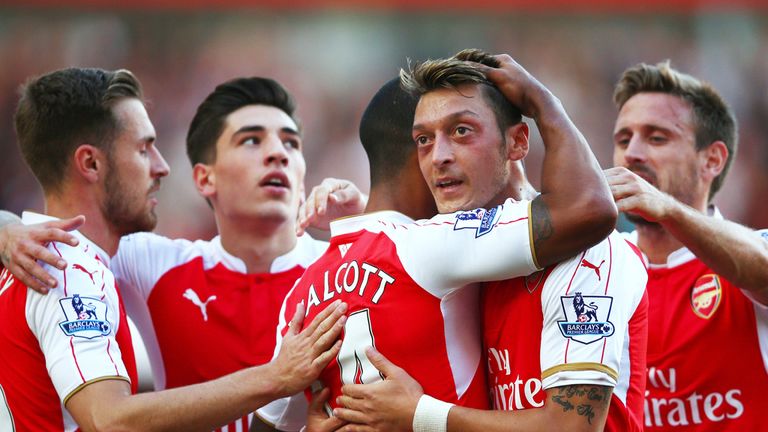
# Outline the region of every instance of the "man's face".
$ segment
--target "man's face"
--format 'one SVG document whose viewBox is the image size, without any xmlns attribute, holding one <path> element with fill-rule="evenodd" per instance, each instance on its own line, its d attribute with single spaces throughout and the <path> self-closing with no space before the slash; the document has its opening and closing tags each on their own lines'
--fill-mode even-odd
<svg viewBox="0 0 768 432">
<path fill-rule="evenodd" d="M 506 153 L 505 137 L 499 129 L 494 113 L 486 101 L 479 85 L 466 84 L 454 89 L 440 89 L 424 94 L 418 103 L 414 119 L 413 136 L 417 146 L 420 168 L 441 213 L 445 213 L 499 204 L 507 198 L 505 191 L 510 177 L 510 163 Z"/>
<path fill-rule="evenodd" d="M 108 168 L 104 183 L 105 196 L 102 207 L 102 211 L 106 218 L 121 235 L 142 231 L 151 231 L 157 223 L 155 209 L 157 202 L 156 194 L 160 186 L 160 178 L 169 174 L 169 167 L 155 145 L 155 131 L 143 104 L 138 99 L 130 98 L 118 102 L 113 108 L 113 112 L 118 122 L 118 130 L 111 150 L 108 154 L 107 162 Z"/>
<path fill-rule="evenodd" d="M 217 212 L 227 218 L 270 219 L 280 223 L 296 219 L 303 189 L 306 166 L 302 151 L 302 141 L 296 123 L 283 111 L 275 107 L 263 105 L 247 105 L 229 114 L 225 120 L 224 129 L 216 144 L 216 160 L 211 166 L 213 191 L 210 197 Z"/>
<path fill-rule="evenodd" d="M 684 203 L 692 205 L 708 193 L 708 187 L 702 180 L 699 174 L 701 161 L 695 148 L 695 134 L 693 113 L 689 104 L 677 96 L 661 93 L 639 93 L 629 99 L 620 110 L 614 130 L 614 165 L 625 167 L 634 172 L 662 191 L 667 193 Z"/>
</svg>

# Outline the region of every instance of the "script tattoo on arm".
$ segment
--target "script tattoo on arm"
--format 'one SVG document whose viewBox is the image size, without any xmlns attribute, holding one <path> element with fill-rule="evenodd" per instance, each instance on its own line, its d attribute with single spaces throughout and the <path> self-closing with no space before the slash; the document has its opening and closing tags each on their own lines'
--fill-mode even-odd
<svg viewBox="0 0 768 432">
<path fill-rule="evenodd" d="M 587 422 L 591 425 L 597 411 L 603 411 L 607 410 L 609 405 L 612 391 L 611 387 L 588 385 L 572 385 L 557 388 L 557 393 L 551 397 L 552 401 L 562 407 L 563 411 L 575 411 L 576 414 L 585 418 Z"/>
<path fill-rule="evenodd" d="M 539 252 L 541 243 L 551 237 L 554 231 L 552 223 L 551 215 L 546 203 L 539 196 L 531 202 L 531 223 L 534 247 L 534 251 Z"/>
</svg>

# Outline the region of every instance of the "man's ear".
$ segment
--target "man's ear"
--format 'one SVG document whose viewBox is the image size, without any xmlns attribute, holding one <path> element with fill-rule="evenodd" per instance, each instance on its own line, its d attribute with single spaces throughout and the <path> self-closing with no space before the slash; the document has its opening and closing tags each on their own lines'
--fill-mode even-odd
<svg viewBox="0 0 768 432">
<path fill-rule="evenodd" d="M 521 122 L 506 128 L 505 137 L 507 145 L 507 150 L 509 161 L 518 161 L 523 159 L 528 154 L 529 148 L 529 130 L 528 126 L 525 122 Z"/>
<path fill-rule="evenodd" d="M 214 173 L 211 165 L 200 163 L 196 163 L 193 168 L 193 179 L 199 194 L 205 198 L 208 199 L 215 195 L 216 191 L 215 180 L 215 173 Z"/>
<path fill-rule="evenodd" d="M 702 149 L 700 152 L 700 156 L 703 160 L 703 164 L 701 166 L 701 174 L 704 179 L 711 181 L 721 173 L 725 167 L 729 152 L 726 144 L 722 141 L 715 141 L 706 148 Z"/>
<path fill-rule="evenodd" d="M 75 149 L 72 160 L 72 169 L 89 183 L 97 183 L 100 179 L 106 175 L 107 166 L 105 153 L 95 146 L 88 144 L 83 144 Z"/>
</svg>

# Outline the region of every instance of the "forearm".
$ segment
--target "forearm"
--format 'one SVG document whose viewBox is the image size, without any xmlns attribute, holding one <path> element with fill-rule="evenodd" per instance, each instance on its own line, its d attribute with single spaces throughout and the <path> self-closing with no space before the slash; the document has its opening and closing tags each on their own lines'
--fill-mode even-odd
<svg viewBox="0 0 768 432">
<path fill-rule="evenodd" d="M 597 243 L 607 236 L 615 226 L 617 211 L 606 180 L 586 140 L 570 119 L 559 101 L 552 95 L 541 93 L 536 121 L 545 149 L 541 185 L 542 194 L 533 208 L 534 228 L 549 216 L 552 225 L 548 236 L 540 235 L 538 240 L 534 229 L 534 246 L 540 266 L 545 266 L 562 260 Z"/>
<path fill-rule="evenodd" d="M 10 253 L 7 249 L 8 237 L 7 230 L 3 229 L 6 225 L 16 223 L 21 223 L 21 219 L 13 213 L 4 210 L 0 210 L 0 268 L 4 267 L 6 262 L 10 262 Z"/>
<path fill-rule="evenodd" d="M 80 416 L 73 414 L 84 431 L 123 431 L 192 431 L 196 430 L 209 431 L 230 423 L 274 399 L 284 396 L 280 391 L 272 372 L 267 368 L 261 366 L 240 371 L 206 383 L 152 393 L 144 393 L 130 396 L 109 390 L 105 391 L 102 382 L 91 384 L 80 392 L 97 391 L 86 396 L 86 403 L 80 404 Z"/>
<path fill-rule="evenodd" d="M 685 205 L 676 202 L 675 206 L 670 210 L 668 216 L 659 221 L 665 229 L 690 250 L 709 267 L 721 276 L 740 288 L 753 292 L 756 298 L 763 304 L 768 304 L 768 243 L 757 233 L 739 224 L 705 215 Z"/>
<path fill-rule="evenodd" d="M 610 387 L 589 385 L 573 385 L 553 388 L 546 391 L 547 396 L 544 407 L 510 411 L 487 411 L 453 406 L 448 414 L 447 431 L 452 432 L 466 431 L 471 432 L 529 432 L 547 430 L 563 430 L 571 432 L 597 432 L 603 430 L 607 417 L 612 391 Z"/>
<path fill-rule="evenodd" d="M 0 210 L 0 228 L 1 228 L 10 223 L 21 223 L 21 219 L 15 214 L 11 212 L 3 210 Z"/>
</svg>

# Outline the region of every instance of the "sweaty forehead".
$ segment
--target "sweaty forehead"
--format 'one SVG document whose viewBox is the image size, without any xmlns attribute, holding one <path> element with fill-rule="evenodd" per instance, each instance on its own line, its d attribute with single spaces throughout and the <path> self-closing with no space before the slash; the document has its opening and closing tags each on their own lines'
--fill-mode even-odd
<svg viewBox="0 0 768 432">
<path fill-rule="evenodd" d="M 662 93 L 640 93 L 629 98 L 622 107 L 616 120 L 615 133 L 625 128 L 648 127 L 658 127 L 680 132 L 685 132 L 694 128 L 693 113 L 689 103 L 678 96 Z"/>
<path fill-rule="evenodd" d="M 298 132 L 298 127 L 292 118 L 282 110 L 273 106 L 261 105 L 246 105 L 234 111 L 227 116 L 225 124 L 225 129 L 231 134 L 243 128 L 256 127 L 261 127 L 267 130 L 274 130 L 289 129 Z"/>
</svg>

